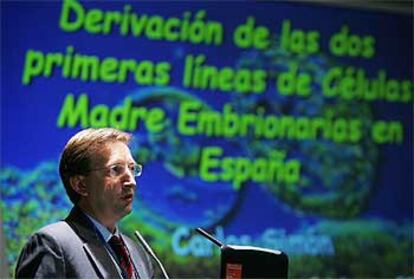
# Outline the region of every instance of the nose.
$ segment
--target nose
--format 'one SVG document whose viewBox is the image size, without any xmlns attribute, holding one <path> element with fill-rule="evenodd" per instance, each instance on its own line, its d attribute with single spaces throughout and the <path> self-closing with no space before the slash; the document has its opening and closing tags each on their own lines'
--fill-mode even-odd
<svg viewBox="0 0 414 279">
<path fill-rule="evenodd" d="M 132 171 L 127 168 L 125 172 L 122 176 L 122 182 L 124 186 L 133 187 L 137 186 L 136 185 L 135 177 L 133 171 Z"/>
</svg>

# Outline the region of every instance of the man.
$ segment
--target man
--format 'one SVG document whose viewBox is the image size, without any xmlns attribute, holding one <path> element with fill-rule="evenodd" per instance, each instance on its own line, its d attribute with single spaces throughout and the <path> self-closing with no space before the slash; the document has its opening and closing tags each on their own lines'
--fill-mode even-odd
<svg viewBox="0 0 414 279">
<path fill-rule="evenodd" d="M 73 136 L 66 145 L 61 156 L 59 168 L 60 175 L 67 193 L 74 206 L 66 220 L 46 226 L 34 234 L 23 249 L 18 260 L 16 270 L 16 277 L 81 278 L 150 278 L 154 277 L 153 267 L 146 252 L 128 237 L 120 233 L 117 227 L 117 222 L 131 212 L 136 185 L 135 178 L 141 174 L 142 167 L 135 162 L 128 147 L 132 135 L 110 128 L 101 129 L 86 129 Z"/>
</svg>

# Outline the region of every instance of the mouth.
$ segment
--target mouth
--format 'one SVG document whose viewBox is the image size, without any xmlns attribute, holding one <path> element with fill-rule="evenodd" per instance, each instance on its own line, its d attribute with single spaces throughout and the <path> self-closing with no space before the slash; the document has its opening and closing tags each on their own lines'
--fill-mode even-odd
<svg viewBox="0 0 414 279">
<path fill-rule="evenodd" d="M 124 195 L 120 198 L 123 200 L 127 202 L 132 202 L 134 197 L 134 195 L 132 194 L 127 194 L 125 195 Z"/>
</svg>

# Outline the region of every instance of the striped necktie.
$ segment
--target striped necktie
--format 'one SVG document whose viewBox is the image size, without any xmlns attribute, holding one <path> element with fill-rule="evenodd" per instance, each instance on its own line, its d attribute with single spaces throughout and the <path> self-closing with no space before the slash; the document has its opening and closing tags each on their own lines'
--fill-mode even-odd
<svg viewBox="0 0 414 279">
<path fill-rule="evenodd" d="M 127 274 L 129 279 L 131 279 L 133 274 L 133 268 L 129 254 L 127 248 L 122 240 L 118 237 L 114 235 L 113 235 L 109 241 L 108 243 L 115 253 L 117 257 L 120 264 L 121 269 L 123 269 L 126 273 Z"/>
</svg>

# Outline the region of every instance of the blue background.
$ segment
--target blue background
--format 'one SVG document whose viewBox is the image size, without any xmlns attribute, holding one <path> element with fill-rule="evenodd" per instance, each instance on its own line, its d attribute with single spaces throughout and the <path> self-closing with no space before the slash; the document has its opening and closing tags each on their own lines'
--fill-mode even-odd
<svg viewBox="0 0 414 279">
<path fill-rule="evenodd" d="M 237 62 L 244 61 L 254 64 L 256 55 L 262 63 L 269 63 L 263 51 L 241 50 L 233 45 L 231 33 L 239 25 L 245 22 L 248 16 L 255 16 L 256 23 L 267 27 L 272 34 L 279 34 L 283 20 L 290 19 L 293 27 L 305 30 L 316 30 L 320 32 L 321 56 L 328 65 L 349 65 L 365 69 L 367 77 L 374 78 L 379 69 L 386 69 L 388 78 L 413 81 L 413 27 L 412 16 L 296 3 L 186 2 L 130 2 L 134 12 L 141 14 L 181 17 L 184 11 L 191 11 L 193 15 L 200 9 L 206 10 L 206 19 L 221 22 L 225 29 L 224 43 L 220 46 L 193 45 L 189 43 L 152 41 L 143 37 L 121 36 L 115 32 L 109 35 L 92 35 L 82 30 L 74 33 L 66 33 L 58 27 L 62 2 L 2 2 L 2 50 L 1 133 L 2 207 L 13 208 L 14 215 L 4 213 L 3 219 L 6 242 L 12 237 L 18 244 L 6 246 L 8 261 L 11 267 L 24 240 L 34 229 L 61 218 L 70 206 L 56 173 L 51 170 L 55 184 L 45 184 L 45 176 L 35 175 L 44 162 L 56 164 L 64 144 L 79 128 L 58 128 L 56 124 L 64 100 L 69 92 L 77 96 L 83 93 L 88 94 L 91 105 L 106 104 L 111 107 L 122 103 L 127 95 L 139 99 L 144 92 L 149 95 L 163 88 L 139 86 L 130 78 L 126 83 L 85 82 L 62 78 L 57 70 L 50 78 L 36 77 L 29 86 L 21 83 L 26 51 L 30 50 L 65 53 L 67 45 L 72 45 L 77 53 L 107 57 L 170 62 L 172 66 L 170 84 L 164 90 L 181 90 L 188 96 L 196 97 L 219 111 L 224 103 L 245 98 L 244 94 L 184 88 L 181 83 L 184 58 L 187 54 L 206 54 L 208 65 L 236 67 Z M 400 144 L 370 145 L 377 155 L 366 162 L 374 170 L 364 183 L 370 192 L 357 214 L 334 216 L 324 213 L 308 211 L 274 194 L 268 187 L 254 183 L 245 184 L 240 191 L 234 191 L 225 183 L 208 183 L 194 177 L 180 177 L 165 166 L 172 153 L 181 151 L 162 144 L 157 159 L 145 165 L 136 203 L 136 214 L 124 223 L 125 230 L 136 224 L 133 218 L 141 218 L 138 223 L 151 238 L 151 242 L 162 256 L 176 255 L 167 237 L 181 227 L 192 228 L 202 224 L 213 232 L 219 227 L 223 228 L 226 235 L 248 235 L 255 239 L 268 229 L 279 229 L 290 235 L 301 235 L 306 243 L 306 232 L 315 230 L 317 235 L 329 236 L 335 252 L 321 255 L 322 268 L 299 266 L 300 261 L 314 255 L 292 251 L 290 273 L 294 276 L 387 276 L 412 275 L 412 231 L 413 213 L 412 144 L 413 110 L 412 103 L 404 104 L 379 101 L 361 103 L 361 107 L 368 106 L 375 120 L 400 120 L 404 128 L 404 141 Z M 359 233 L 357 228 L 398 240 L 400 236 L 409 247 L 396 247 L 404 256 L 399 265 L 378 261 L 378 270 L 372 269 L 372 262 L 362 262 L 360 270 L 340 267 L 340 236 L 347 235 L 354 237 Z M 328 38 L 346 24 L 354 34 L 375 36 L 375 55 L 372 59 L 334 57 L 328 52 Z M 226 155 L 244 156 L 248 147 L 219 139 L 207 139 L 177 135 L 183 146 L 224 145 Z M 311 106 L 306 99 L 288 100 L 279 96 L 273 85 L 268 82 L 268 90 L 255 98 L 266 102 L 279 101 L 281 107 L 290 104 Z M 17 231 L 16 220 L 25 225 L 24 218 L 44 208 L 45 203 L 50 204 L 50 213 L 33 226 Z M 37 183 L 51 186 L 62 198 L 58 200 L 48 197 L 40 199 L 25 188 Z M 175 276 L 215 275 L 211 271 L 193 268 L 185 274 L 185 265 L 177 265 L 172 259 L 167 265 Z M 95 8 L 121 11 L 126 2 L 84 2 L 83 7 L 87 9 Z M 331 168 L 349 168 L 348 175 L 358 177 L 348 161 L 335 161 Z M 355 246 L 358 252 L 377 253 L 375 244 L 367 248 L 351 241 L 348 245 Z M 37 204 L 25 216 L 19 208 L 25 202 L 35 199 Z M 189 255 L 184 259 L 205 262 L 205 266 L 218 261 L 214 258 L 194 259 Z M 145 139 L 148 135 L 143 129 L 133 132 L 138 138 Z M 19 178 L 13 182 L 10 178 L 10 169 L 16 171 Z M 333 150 L 322 140 L 321 146 L 326 146 L 325 155 Z M 289 144 L 289 152 L 295 153 L 297 144 Z M 311 158 L 311 154 L 302 154 L 303 163 Z M 310 65 L 317 60 L 311 56 L 305 59 Z M 27 176 L 34 177 L 32 183 L 22 182 Z M 295 58 L 286 54 L 284 62 Z M 323 95 L 317 88 L 312 94 Z M 216 216 L 204 215 L 209 210 Z M 356 104 L 343 102 L 344 107 Z M 351 256 L 347 260 L 360 262 Z M 335 152 L 341 153 L 339 144 Z M 350 230 L 349 224 L 357 225 Z"/>
</svg>

